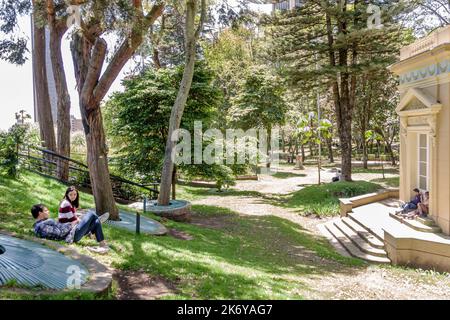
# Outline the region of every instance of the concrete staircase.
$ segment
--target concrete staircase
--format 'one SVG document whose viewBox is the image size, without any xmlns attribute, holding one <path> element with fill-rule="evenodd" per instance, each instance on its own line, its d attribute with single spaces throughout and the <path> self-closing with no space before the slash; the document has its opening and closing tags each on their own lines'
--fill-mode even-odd
<svg viewBox="0 0 450 320">
<path fill-rule="evenodd" d="M 355 257 L 374 263 L 390 263 L 385 247 L 384 234 L 385 230 L 391 232 L 411 233 L 428 235 L 440 233 L 441 229 L 435 225 L 433 220 L 428 218 L 418 218 L 414 220 L 410 220 L 397 216 L 393 212 L 393 206 L 378 202 L 355 208 L 343 218 L 337 218 L 319 226 L 319 230 L 326 236 L 337 250 L 343 255 Z"/>
<path fill-rule="evenodd" d="M 350 215 L 347 217 L 334 219 L 319 227 L 324 235 L 328 238 L 341 254 L 345 251 L 347 256 L 349 255 L 355 257 L 374 263 L 390 263 L 385 250 L 383 240 L 374 234 Z"/>
</svg>

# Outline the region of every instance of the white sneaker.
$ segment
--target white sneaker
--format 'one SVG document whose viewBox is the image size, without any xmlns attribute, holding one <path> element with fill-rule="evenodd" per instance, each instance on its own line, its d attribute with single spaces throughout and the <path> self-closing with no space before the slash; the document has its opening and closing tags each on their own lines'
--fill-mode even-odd
<svg viewBox="0 0 450 320">
<path fill-rule="evenodd" d="M 95 253 L 101 254 L 105 254 L 109 252 L 109 247 L 107 246 L 98 246 L 96 247 L 87 247 L 88 250 Z"/>
<path fill-rule="evenodd" d="M 102 224 L 106 222 L 109 218 L 110 215 L 109 212 L 107 212 L 98 217 L 99 219 Z"/>
</svg>

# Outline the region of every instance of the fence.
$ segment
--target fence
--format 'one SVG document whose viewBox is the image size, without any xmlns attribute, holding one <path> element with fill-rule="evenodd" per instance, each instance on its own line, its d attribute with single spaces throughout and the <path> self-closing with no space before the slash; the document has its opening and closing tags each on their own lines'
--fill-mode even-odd
<svg viewBox="0 0 450 320">
<path fill-rule="evenodd" d="M 74 185 L 81 189 L 85 189 L 90 192 L 92 191 L 88 167 L 87 165 L 79 161 L 60 155 L 55 152 L 32 146 L 27 145 L 23 145 L 18 148 L 19 163 L 21 167 L 36 173 L 59 181 L 69 185 Z M 119 202 L 124 203 L 141 200 L 143 195 L 153 200 L 157 199 L 159 192 L 158 190 L 159 182 L 155 181 L 151 181 L 147 184 L 140 184 L 114 175 L 110 175 L 114 198 Z M 58 173 L 58 167 L 62 165 L 68 166 L 68 180 L 61 180 Z"/>
</svg>

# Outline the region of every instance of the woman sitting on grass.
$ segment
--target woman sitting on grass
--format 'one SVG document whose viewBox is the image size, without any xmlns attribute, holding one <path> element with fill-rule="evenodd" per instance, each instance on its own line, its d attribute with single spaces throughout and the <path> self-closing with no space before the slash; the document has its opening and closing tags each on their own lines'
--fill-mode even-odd
<svg viewBox="0 0 450 320">
<path fill-rule="evenodd" d="M 43 204 L 36 204 L 31 209 L 31 214 L 36 221 L 34 225 L 34 231 L 37 237 L 53 240 L 63 240 L 69 243 L 77 243 L 85 236 L 91 233 L 95 234 L 96 239 L 99 244 L 99 247 L 88 247 L 89 250 L 102 254 L 108 252 L 109 248 L 104 238 L 103 232 L 101 224 L 105 222 L 109 217 L 109 212 L 99 216 L 92 212 L 87 213 L 79 220 L 66 223 L 57 222 L 50 218 L 49 211 Z"/>
<path fill-rule="evenodd" d="M 76 211 L 79 207 L 79 194 L 77 189 L 73 185 L 66 190 L 63 200 L 60 203 L 58 219 L 60 223 L 67 223 L 80 222 L 76 214 Z"/>
</svg>

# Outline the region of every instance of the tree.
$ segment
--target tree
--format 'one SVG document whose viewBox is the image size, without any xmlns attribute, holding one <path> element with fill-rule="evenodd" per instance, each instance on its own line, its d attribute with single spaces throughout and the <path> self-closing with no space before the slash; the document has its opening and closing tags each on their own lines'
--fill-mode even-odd
<svg viewBox="0 0 450 320">
<path fill-rule="evenodd" d="M 26 53 L 28 52 L 27 45 L 27 38 L 18 34 L 17 30 L 18 18 L 20 16 L 29 14 L 31 11 L 31 0 L 4 0 L 0 2 L 0 33 L 4 35 L 4 39 L 0 39 L 0 59 L 18 65 L 22 65 L 27 61 Z"/>
<path fill-rule="evenodd" d="M 352 131 L 352 123 L 355 104 L 357 81 L 360 75 L 369 65 L 374 64 L 385 67 L 393 62 L 392 57 L 381 54 L 387 52 L 397 52 L 399 33 L 400 28 L 393 22 L 397 2 L 386 3 L 382 1 L 375 2 L 383 13 L 383 28 L 368 28 L 368 21 L 370 17 L 366 2 L 357 0 L 351 1 L 324 1 L 302 0 L 300 8 L 294 11 L 275 15 L 273 18 L 268 18 L 265 24 L 274 44 L 271 52 L 281 63 L 281 67 L 290 80 L 291 85 L 301 90 L 309 90 L 313 86 L 322 85 L 332 89 L 334 108 L 342 156 L 342 174 L 344 180 L 351 181 Z M 359 58 L 368 53 L 372 54 L 373 59 L 369 61 Z"/>
<path fill-rule="evenodd" d="M 83 1 L 81 25 L 80 29 L 72 34 L 71 48 L 83 124 L 86 137 L 88 165 L 97 212 L 109 212 L 111 219 L 117 220 L 119 216 L 113 195 L 109 172 L 107 156 L 107 149 L 102 117 L 100 106 L 103 99 L 124 66 L 132 57 L 143 41 L 144 35 L 162 13 L 166 4 L 159 1 L 154 2 L 149 11 L 145 14 L 143 2 L 139 0 L 133 0 L 132 2 L 116 1 Z M 103 36 L 106 32 L 115 32 L 119 37 L 120 44 L 113 54 L 108 65 L 104 71 L 102 70 L 106 59 L 107 51 L 107 43 Z"/>
<path fill-rule="evenodd" d="M 63 37 L 68 29 L 67 16 L 65 11 L 57 12 L 66 9 L 65 6 L 61 6 L 60 1 L 48 0 L 40 5 L 45 6 L 41 9 L 47 18 L 47 23 L 50 33 L 50 54 L 57 95 L 57 151 L 61 156 L 70 157 L 70 134 L 71 130 L 70 113 L 71 104 L 62 54 L 61 47 Z M 69 162 L 64 160 L 58 160 L 57 175 L 60 180 L 67 181 L 69 177 Z"/>
<path fill-rule="evenodd" d="M 183 66 L 173 67 L 174 68 L 149 69 L 137 76 L 128 79 L 123 82 L 125 88 L 124 92 L 115 93 L 105 106 L 105 124 L 111 141 L 112 153 L 112 159 L 119 170 L 131 178 L 140 180 L 144 183 L 152 180 L 161 173 L 163 163 L 165 147 L 168 135 L 168 126 L 171 109 L 176 99 L 179 84 L 183 75 Z M 221 91 L 212 84 L 213 74 L 203 63 L 197 62 L 195 69 L 192 86 L 186 104 L 185 112 L 179 128 L 188 130 L 193 137 L 194 127 L 194 121 L 201 120 L 204 127 L 209 127 L 217 114 L 218 106 L 221 101 Z M 190 168 L 197 165 L 183 165 L 178 168 L 185 173 L 190 173 L 206 177 L 210 172 L 203 172 L 205 165 L 198 169 Z"/>
<path fill-rule="evenodd" d="M 199 5 L 198 0 L 186 0 L 185 44 L 185 64 L 183 77 L 181 81 L 177 97 L 172 109 L 170 119 L 168 136 L 166 144 L 163 168 L 162 168 L 160 192 L 158 200 L 158 205 L 167 206 L 170 200 L 170 194 L 174 165 L 172 157 L 172 151 L 174 150 L 175 144 L 172 138 L 175 131 L 179 128 L 188 96 L 191 87 L 196 56 L 196 45 L 204 24 L 206 17 L 206 0 L 201 0 L 201 14 L 200 21 L 196 27 L 195 22 Z"/>
<path fill-rule="evenodd" d="M 41 138 L 44 148 L 51 151 L 56 151 L 56 141 L 52 115 L 51 110 L 51 104 L 49 94 L 47 77 L 46 60 L 45 26 L 45 17 L 40 10 L 33 10 L 33 40 L 34 45 L 33 50 L 33 70 L 35 101 L 37 109 L 38 117 L 41 133 Z M 39 0 L 33 0 L 33 9 L 39 6 L 40 2 Z"/>
<path fill-rule="evenodd" d="M 222 31 L 215 41 L 211 43 L 205 42 L 203 44 L 205 58 L 208 64 L 214 71 L 217 76 L 215 82 L 217 86 L 221 89 L 224 97 L 222 106 L 220 107 L 219 121 L 221 127 L 226 128 L 227 124 L 227 116 L 232 103 L 232 99 L 237 95 L 241 81 L 245 76 L 249 68 L 256 63 L 253 58 L 251 52 L 253 51 L 252 44 L 249 40 L 251 36 L 252 31 L 240 26 L 235 28 L 229 28 Z"/>
<path fill-rule="evenodd" d="M 264 128 L 267 132 L 267 146 L 270 146 L 270 141 L 273 128 L 278 125 L 283 125 L 285 121 L 285 116 L 287 109 L 287 105 L 283 97 L 285 91 L 281 83 L 277 77 L 272 75 L 264 67 L 260 66 L 249 70 L 241 85 L 241 89 L 233 101 L 233 105 L 230 111 L 231 122 L 236 126 L 242 126 L 245 131 L 251 128 Z M 270 162 L 268 162 L 266 167 L 270 167 Z M 269 155 L 269 147 L 267 150 Z"/>
</svg>

